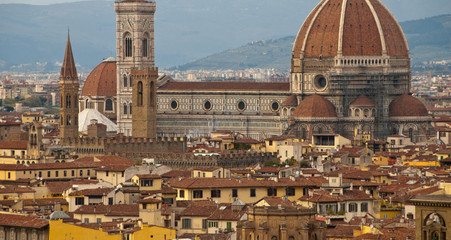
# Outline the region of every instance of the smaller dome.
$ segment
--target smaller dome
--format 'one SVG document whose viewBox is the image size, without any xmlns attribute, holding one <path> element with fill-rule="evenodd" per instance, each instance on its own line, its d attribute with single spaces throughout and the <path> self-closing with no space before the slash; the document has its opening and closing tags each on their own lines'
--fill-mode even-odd
<svg viewBox="0 0 451 240">
<path fill-rule="evenodd" d="M 429 116 L 427 109 L 421 101 L 414 97 L 406 94 L 403 94 L 391 102 L 389 116 L 392 117 L 414 117 Z"/>
<path fill-rule="evenodd" d="M 370 98 L 364 95 L 361 95 L 350 104 L 350 106 L 374 106 L 376 105 L 374 101 Z"/>
<path fill-rule="evenodd" d="M 304 99 L 300 104 L 295 110 L 293 116 L 296 118 L 335 118 L 337 117 L 334 105 L 328 100 L 320 95 L 314 94 Z"/>
<path fill-rule="evenodd" d="M 297 106 L 298 104 L 298 103 L 296 95 L 292 95 L 287 98 L 287 99 L 283 101 L 281 105 L 284 106 Z"/>
</svg>

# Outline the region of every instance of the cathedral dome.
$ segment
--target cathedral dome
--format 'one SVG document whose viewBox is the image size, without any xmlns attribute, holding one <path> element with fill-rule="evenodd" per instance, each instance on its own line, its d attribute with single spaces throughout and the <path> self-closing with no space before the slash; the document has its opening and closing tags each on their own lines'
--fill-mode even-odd
<svg viewBox="0 0 451 240">
<path fill-rule="evenodd" d="M 376 105 L 374 101 L 368 97 L 364 95 L 361 95 L 350 104 L 350 106 L 374 106 Z"/>
<path fill-rule="evenodd" d="M 337 56 L 386 56 L 396 58 L 408 58 L 409 54 L 408 45 L 403 32 L 398 22 L 387 8 L 378 0 L 322 0 L 309 15 L 300 29 L 294 44 L 293 51 L 293 58 L 333 58 Z"/>
<path fill-rule="evenodd" d="M 116 72 L 116 61 L 112 58 L 108 58 L 98 65 L 94 69 L 89 75 L 86 80 L 82 90 L 81 96 L 116 96 L 116 77 L 117 79 Z"/>
<path fill-rule="evenodd" d="M 315 94 L 304 99 L 300 104 L 295 110 L 293 114 L 294 118 L 335 118 L 337 117 L 334 105 L 327 99 L 319 95 Z"/>
<path fill-rule="evenodd" d="M 296 95 L 290 95 L 287 99 L 283 101 L 281 105 L 284 106 L 297 106 L 298 104 L 297 98 Z"/>
<path fill-rule="evenodd" d="M 422 102 L 414 97 L 411 96 L 406 94 L 403 94 L 391 102 L 390 107 L 390 111 L 389 113 L 390 117 L 414 117 L 429 116 L 428 112 L 426 108 Z"/>
</svg>

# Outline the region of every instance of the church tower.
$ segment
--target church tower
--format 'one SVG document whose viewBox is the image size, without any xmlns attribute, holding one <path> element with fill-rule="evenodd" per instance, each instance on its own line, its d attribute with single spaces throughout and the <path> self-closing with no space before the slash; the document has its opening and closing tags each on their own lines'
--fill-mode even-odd
<svg viewBox="0 0 451 240">
<path fill-rule="evenodd" d="M 116 20 L 117 25 L 116 28 L 117 32 L 116 36 L 117 44 L 117 110 L 117 120 L 118 132 L 128 136 L 132 135 L 132 108 L 132 87 L 134 79 L 131 75 L 131 68 L 137 68 L 142 69 L 149 68 L 153 69 L 154 65 L 154 15 L 156 8 L 156 3 L 151 1 L 143 0 L 123 0 L 115 2 Z"/>
<path fill-rule="evenodd" d="M 132 136 L 142 138 L 155 138 L 156 136 L 156 81 L 158 77 L 158 68 L 149 68 L 141 69 L 131 68 L 131 75 L 133 79 L 132 87 L 133 91 L 132 96 L 134 116 L 132 122 Z"/>
<path fill-rule="evenodd" d="M 60 96 L 60 137 L 63 144 L 67 138 L 74 138 L 78 137 L 78 112 L 79 114 L 78 100 L 79 82 L 76 69 L 71 46 L 69 34 L 68 33 L 68 37 L 65 52 L 64 58 L 61 70 L 59 86 Z"/>
</svg>

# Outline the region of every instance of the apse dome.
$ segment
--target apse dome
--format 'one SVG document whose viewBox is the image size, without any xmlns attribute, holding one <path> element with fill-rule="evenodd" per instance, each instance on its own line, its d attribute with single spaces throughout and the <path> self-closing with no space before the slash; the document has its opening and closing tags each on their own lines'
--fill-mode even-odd
<svg viewBox="0 0 451 240">
<path fill-rule="evenodd" d="M 293 59 L 314 58 L 333 58 L 337 56 L 383 56 L 393 58 L 409 58 L 409 54 L 408 45 L 404 34 L 398 22 L 388 9 L 386 8 L 380 0 L 322 0 L 309 15 L 300 29 L 296 38 L 293 49 Z"/>
<path fill-rule="evenodd" d="M 429 116 L 428 112 L 425 106 L 421 101 L 414 97 L 407 94 L 403 94 L 391 102 L 389 116 L 392 117 L 422 117 Z"/>
<path fill-rule="evenodd" d="M 304 99 L 294 111 L 293 116 L 298 119 L 301 118 L 336 118 L 337 116 L 334 105 L 327 99 L 319 95 L 315 94 Z"/>
</svg>

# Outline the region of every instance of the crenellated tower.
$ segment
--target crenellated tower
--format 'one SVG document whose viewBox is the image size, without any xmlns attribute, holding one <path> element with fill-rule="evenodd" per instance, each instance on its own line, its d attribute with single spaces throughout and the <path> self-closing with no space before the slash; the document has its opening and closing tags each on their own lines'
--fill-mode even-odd
<svg viewBox="0 0 451 240">
<path fill-rule="evenodd" d="M 69 138 L 74 138 L 78 137 L 78 115 L 79 111 L 78 100 L 79 82 L 76 69 L 71 46 L 69 33 L 68 36 L 65 52 L 64 58 L 61 70 L 59 86 L 60 96 L 60 135 L 61 141 L 64 145 L 65 140 Z"/>
<path fill-rule="evenodd" d="M 118 132 L 128 136 L 132 135 L 132 108 L 132 85 L 133 79 L 130 72 L 133 67 L 138 68 L 154 68 L 154 15 L 156 8 L 156 3 L 152 1 L 142 0 L 124 0 L 115 2 L 116 20 L 117 60 L 117 120 Z"/>
<path fill-rule="evenodd" d="M 133 91 L 133 105 L 132 103 L 134 114 L 132 124 L 132 136 L 140 138 L 156 138 L 156 107 L 157 109 L 156 100 L 156 83 L 158 76 L 158 68 L 147 68 L 143 69 L 131 68 L 131 74 L 133 81 L 132 85 Z"/>
</svg>

